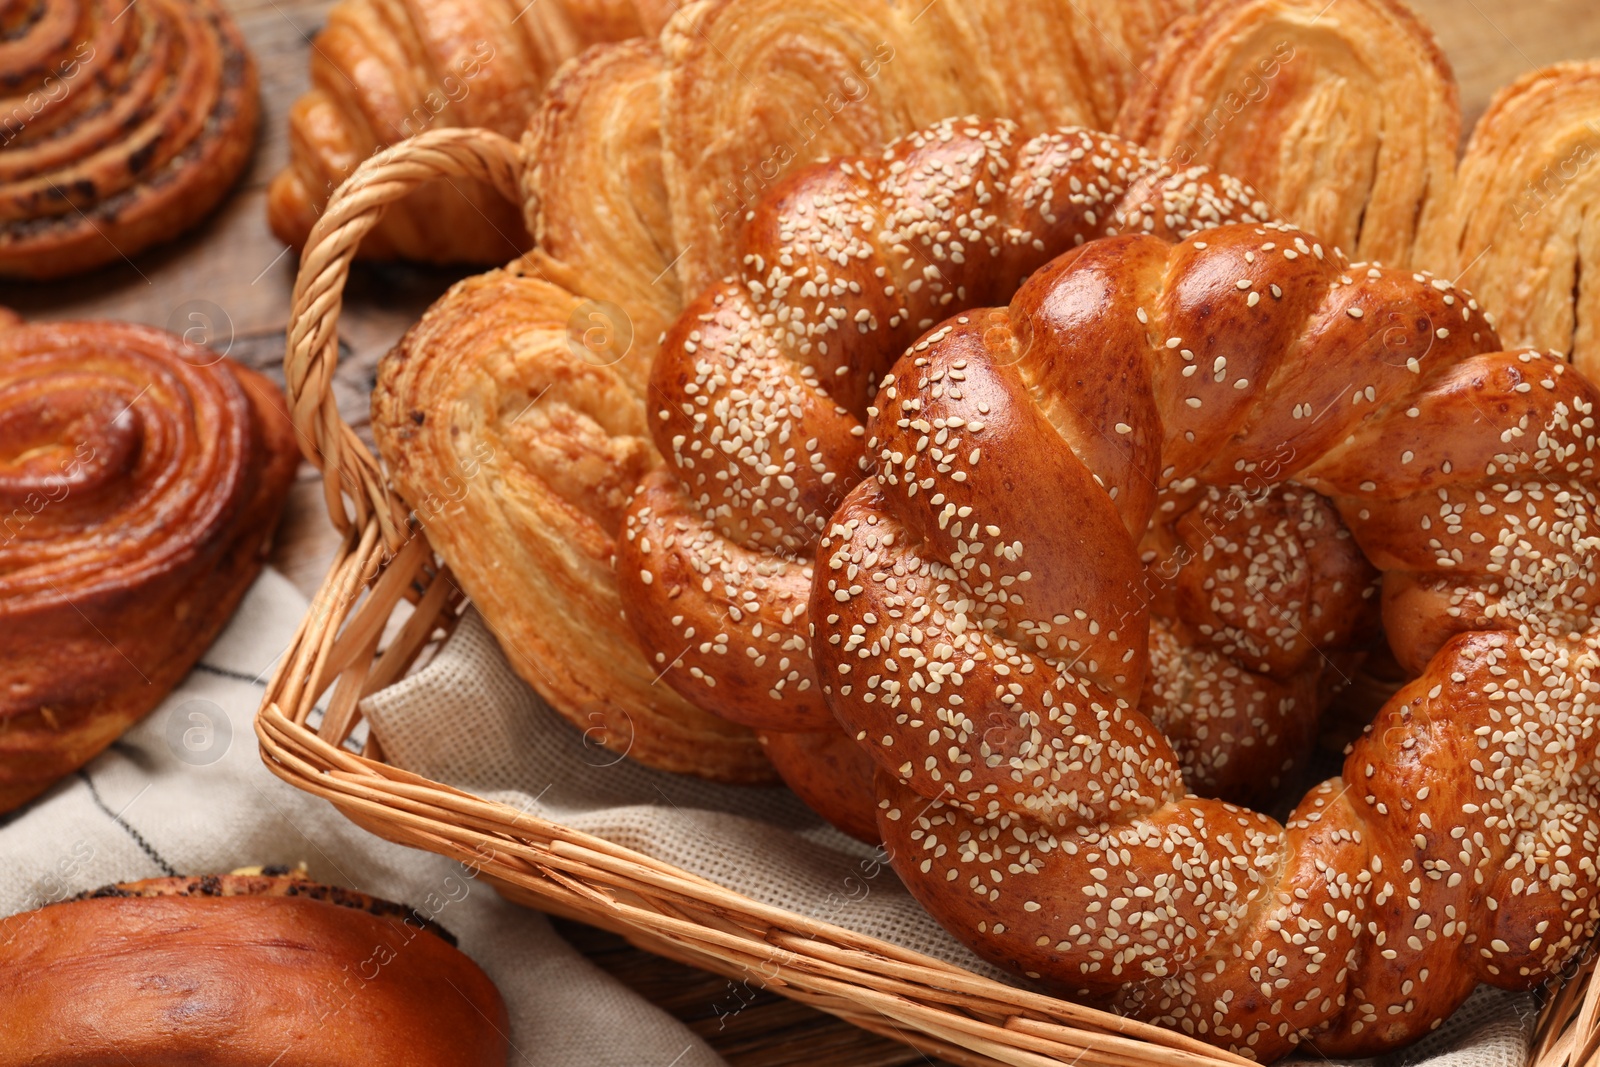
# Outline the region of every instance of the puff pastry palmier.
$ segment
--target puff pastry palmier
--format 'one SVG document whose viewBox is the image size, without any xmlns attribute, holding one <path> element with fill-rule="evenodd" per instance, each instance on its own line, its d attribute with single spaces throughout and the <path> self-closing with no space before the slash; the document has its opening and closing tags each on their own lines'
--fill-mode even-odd
<svg viewBox="0 0 1600 1067">
<path fill-rule="evenodd" d="M 0 324 L 0 680 L 0 810 L 13 809 L 95 755 L 159 702 L 204 653 L 258 573 L 299 455 L 280 392 L 263 377 L 163 331 L 117 322 L 22 324 Z"/>
<path fill-rule="evenodd" d="M 596 327 L 584 312 L 584 301 L 552 284 L 507 270 L 466 279 L 435 304 L 381 363 L 372 406 L 374 435 L 394 486 L 413 509 L 416 521 L 478 607 L 519 675 L 591 740 L 657 767 L 740 784 L 770 781 L 772 773 L 754 736 L 681 698 L 645 659 L 621 613 L 611 561 L 627 500 L 640 479 L 661 462 L 649 440 L 644 403 L 603 347 L 586 346 L 585 334 Z"/>
<path fill-rule="evenodd" d="M 1226 227 L 1175 243 L 1141 234 L 1092 243 L 1035 273 L 1005 308 L 953 317 L 898 360 L 869 411 L 866 447 L 876 467 L 836 511 L 818 551 L 813 650 L 830 706 L 876 761 L 881 833 L 907 886 L 944 925 L 985 957 L 1069 991 L 1267 1061 L 1303 1045 L 1327 1056 L 1365 1056 L 1413 1041 L 1441 1022 L 1481 982 L 1518 990 L 1558 975 L 1600 922 L 1600 781 L 1594 773 L 1599 714 L 1600 482 L 1591 418 L 1600 390 L 1553 354 L 1505 351 L 1471 297 L 1440 278 L 1352 263 L 1304 231 L 1271 224 Z M 1332 780 L 1310 791 L 1287 823 L 1192 794 L 1176 753 L 1139 701 L 1162 650 L 1154 608 L 1139 594 L 1142 537 L 1170 520 L 1169 502 L 1253 479 L 1335 510 L 1384 579 L 1385 636 L 1413 680 L 1388 702 Z M 1244 630 L 1268 638 L 1279 625 L 1247 614 L 1285 606 L 1276 585 L 1293 555 L 1236 543 L 1196 565 L 1253 571 L 1256 596 L 1218 595 L 1238 637 L 1215 681 L 1255 658 Z M 990 713 L 1017 724 L 1009 737 L 976 737 Z M 1048 499 L 1070 523 L 1038 512 Z"/>
<path fill-rule="evenodd" d="M 1460 133 L 1459 99 L 1453 73 L 1429 29 L 1398 0 L 1213 0 L 1170 28 L 1112 128 L 1179 166 L 1203 162 L 1252 183 L 1281 218 L 1289 219 L 1358 257 L 1400 267 L 1409 264 L 1420 213 L 1449 198 Z"/>
<path fill-rule="evenodd" d="M 296 102 L 290 116 L 291 162 L 271 183 L 267 213 L 274 233 L 294 247 L 303 245 L 333 189 L 370 154 L 428 128 L 482 126 L 516 139 L 539 103 L 546 83 L 561 65 L 590 44 L 655 34 L 675 5 L 668 0 L 427 0 L 344 0 L 331 10 L 325 28 L 317 35 L 311 68 L 312 89 Z M 362 257 L 403 258 L 440 263 L 504 263 L 528 246 L 517 208 L 487 186 L 465 181 L 431 182 L 390 208 L 361 246 Z"/>
<path fill-rule="evenodd" d="M 8 1067 L 83 1067 L 87 1065 L 204 1063 L 218 1067 L 315 1067 L 348 1062 L 355 1048 L 363 1060 L 431 1067 L 504 1067 L 508 1056 L 506 1009 L 495 985 L 429 917 L 411 908 L 274 870 L 213 876 L 163 878 L 115 885 L 0 921 L 0 995 L 7 1007 L 7 1026 L 0 1030 L 0 1063 Z"/>
<path fill-rule="evenodd" d="M 538 245 L 528 258 L 534 272 L 605 307 L 603 312 L 626 340 L 615 367 L 636 393 L 643 394 L 656 341 L 682 307 L 681 291 L 672 267 L 672 226 L 662 168 L 660 95 L 663 64 L 658 46 L 644 39 L 592 47 L 557 74 L 521 142 L 531 165 L 523 171 L 525 213 Z"/>
<path fill-rule="evenodd" d="M 691 291 L 724 271 L 743 210 L 795 165 L 877 144 L 945 116 L 968 113 L 1013 116 L 1032 130 L 1067 122 L 1108 124 L 1157 36 L 1192 0 L 953 0 L 937 5 L 756 0 L 550 0 L 525 7 L 470 0 L 395 8 L 395 0 L 344 0 L 319 38 L 313 91 L 297 103 L 292 119 L 293 163 L 272 184 L 269 210 L 275 233 L 292 244 L 302 244 L 334 185 L 376 148 L 435 125 L 479 125 L 515 137 L 562 63 L 595 43 L 658 43 L 664 54 L 659 96 L 649 96 L 634 59 L 586 62 L 588 77 L 570 79 L 558 108 L 566 139 L 575 133 L 593 140 L 556 164 L 584 155 L 621 165 L 628 181 L 645 156 L 617 157 L 618 148 L 645 149 L 641 134 L 660 138 L 673 222 L 666 259 Z M 529 240 L 490 189 L 459 183 L 433 185 L 389 212 L 361 246 L 363 256 L 501 263 Z M 619 187 L 618 176 L 596 169 L 577 183 Z M 578 107 L 578 86 L 607 98 L 604 107 Z M 583 213 L 571 187 L 538 184 Z M 528 207 L 559 228 L 557 213 L 530 200 Z M 655 196 L 653 173 L 638 188 L 644 200 Z M 620 75 L 628 88 L 608 85 L 600 75 Z M 533 133 L 535 145 L 553 135 L 548 128 Z"/>
<path fill-rule="evenodd" d="M 0 278 L 54 278 L 121 260 L 183 231 L 208 214 L 237 179 L 250 155 L 258 116 L 257 74 L 237 29 L 218 0 L 41 0 L 8 6 L 0 52 Z"/>
<path fill-rule="evenodd" d="M 1065 124 L 1105 125 L 1162 29 L 1191 4 L 1180 0 L 948 0 L 935 4 L 894 4 L 884 0 L 700 0 L 683 8 L 660 35 L 667 69 L 663 101 L 664 170 L 671 201 L 676 267 L 685 293 L 693 294 L 735 270 L 744 216 L 796 169 L 821 158 L 871 149 L 946 117 L 971 114 L 1015 119 L 1030 133 Z"/>
<path fill-rule="evenodd" d="M 1600 373 L 1600 278 L 1584 267 L 1600 259 L 1600 218 L 1590 210 L 1600 195 L 1600 62 L 1562 64 L 1529 73 L 1500 91 L 1474 129 L 1461 165 L 1453 198 L 1430 204 L 1419 235 L 1418 260 L 1450 277 L 1465 277 L 1495 314 L 1495 323 L 1508 343 L 1563 350 L 1588 376 Z"/>
</svg>

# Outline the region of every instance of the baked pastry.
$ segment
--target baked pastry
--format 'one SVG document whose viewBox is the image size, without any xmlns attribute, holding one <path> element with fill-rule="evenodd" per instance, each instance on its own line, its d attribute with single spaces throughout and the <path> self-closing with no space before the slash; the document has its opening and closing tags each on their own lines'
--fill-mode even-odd
<svg viewBox="0 0 1600 1067">
<path fill-rule="evenodd" d="M 540 101 L 544 86 L 560 65 L 590 44 L 654 34 L 676 5 L 669 0 L 542 0 L 524 5 L 475 0 L 431 0 L 404 4 L 392 0 L 341 0 L 314 41 L 311 90 L 295 102 L 290 117 L 291 163 L 270 183 L 268 218 L 275 235 L 296 248 L 303 245 L 333 189 L 362 161 L 381 148 L 427 129 L 454 126 L 487 128 L 517 138 Z M 438 263 L 504 263 L 528 247 L 518 208 L 486 185 L 462 181 L 430 183 L 390 209 L 361 245 L 366 258 L 403 258 Z"/>
<path fill-rule="evenodd" d="M 1030 134 L 1064 124 L 1107 127 L 1162 29 L 1193 5 L 1187 0 L 964 0 L 903 4 L 872 0 L 704 0 L 686 7 L 660 35 L 666 66 L 662 106 L 665 180 L 670 195 L 675 267 L 685 294 L 693 295 L 740 267 L 736 257 L 744 215 L 795 169 L 818 159 L 872 149 L 947 117 L 970 114 L 1014 119 Z"/>
<path fill-rule="evenodd" d="M 584 302 L 556 286 L 506 269 L 462 281 L 433 306 L 381 363 L 372 403 L 373 431 L 392 484 L 411 505 L 417 522 L 481 612 L 517 673 L 591 740 L 660 768 L 736 783 L 770 782 L 772 774 L 754 737 L 747 731 L 696 707 L 661 682 L 622 620 L 610 564 L 624 506 L 639 478 L 661 462 L 648 440 L 645 405 L 621 372 L 582 344 L 590 320 L 578 316 Z"/>
<path fill-rule="evenodd" d="M 720 257 L 733 247 L 739 210 L 793 165 L 879 143 L 948 115 L 974 112 L 1015 117 L 1031 129 L 1069 122 L 1108 125 L 1156 36 L 1193 0 L 951 0 L 932 6 L 834 0 L 695 0 L 546 0 L 526 8 L 466 0 L 391 8 L 381 0 L 343 0 L 318 38 L 312 91 L 298 101 L 291 117 L 292 163 L 272 182 L 268 213 L 275 233 L 297 248 L 304 243 L 332 188 L 373 151 L 419 131 L 446 125 L 483 126 L 516 138 L 562 64 L 591 45 L 659 43 L 664 68 L 655 95 L 608 86 L 596 71 L 635 76 L 625 65 L 594 65 L 583 89 L 606 96 L 607 105 L 563 116 L 594 138 L 593 153 L 638 146 L 637 133 L 664 125 L 665 173 L 673 213 L 665 257 L 692 292 L 722 269 Z M 528 245 L 514 209 L 485 186 L 433 183 L 392 209 L 362 244 L 361 256 L 449 262 L 503 263 Z M 617 176 L 594 170 L 577 189 L 594 180 L 615 187 Z M 571 86 L 559 109 L 575 110 Z M 628 178 L 646 157 L 629 156 Z"/>
<path fill-rule="evenodd" d="M 216 0 L 42 0 L 9 9 L 0 61 L 0 278 L 55 278 L 121 260 L 180 233 L 208 214 L 239 177 L 252 150 L 258 114 L 256 69 L 231 18 Z"/>
<path fill-rule="evenodd" d="M 1529 73 L 1499 92 L 1472 132 L 1452 198 L 1430 204 L 1420 229 L 1417 259 L 1448 277 L 1464 279 L 1495 312 L 1497 326 L 1507 343 L 1563 350 L 1590 377 L 1600 374 L 1600 282 L 1581 266 L 1600 255 L 1595 228 L 1587 213 L 1600 188 L 1594 164 L 1600 145 L 1600 62 L 1562 64 Z"/>
<path fill-rule="evenodd" d="M 1472 297 L 1430 275 L 1351 264 L 1311 234 L 1275 224 L 1230 226 L 1177 242 L 1142 234 L 1091 243 L 1035 273 L 1005 308 L 969 311 L 945 322 L 895 363 L 867 416 L 865 446 L 875 471 L 846 497 L 820 544 L 810 608 L 818 673 L 832 711 L 875 760 L 880 829 L 901 879 L 938 920 L 982 956 L 1055 987 L 1267 1061 L 1303 1045 L 1327 1056 L 1364 1056 L 1413 1041 L 1441 1022 L 1480 983 L 1527 989 L 1557 975 L 1593 934 L 1600 908 L 1593 877 L 1600 840 L 1594 693 L 1600 677 L 1597 445 L 1589 424 L 1600 390 L 1553 354 L 1505 351 Z M 1191 793 L 1178 757 L 1140 701 L 1173 623 L 1140 595 L 1142 544 L 1194 501 L 1255 478 L 1271 493 L 1317 494 L 1382 573 L 1385 636 L 1411 678 L 1348 753 L 1342 775 L 1311 790 L 1286 823 Z M 1231 631 L 1196 632 L 1196 649 L 1223 653 L 1213 684 L 1225 692 L 1276 642 L 1320 644 L 1321 633 L 1287 635 L 1272 618 L 1292 554 L 1246 542 L 1190 564 L 1202 574 L 1249 570 L 1255 596 L 1220 596 L 1210 605 Z M 990 713 L 1016 724 L 999 744 L 973 736 Z"/>
<path fill-rule="evenodd" d="M 364 1061 L 444 1067 L 504 1067 L 509 1056 L 507 1011 L 494 984 L 431 918 L 410 908 L 270 869 L 263 873 L 159 879 L 115 885 L 3 921 L 7 936 L 0 939 L 0 994 L 7 1006 L 7 1026 L 0 1031 L 0 1064 L 57 1065 L 200 1062 L 228 1067 L 274 1063 L 284 1067 L 310 1067 L 349 1062 L 354 1049 Z"/>
<path fill-rule="evenodd" d="M 771 779 L 753 736 L 693 707 L 660 681 L 662 666 L 645 661 L 621 612 L 609 559 L 622 505 L 643 473 L 661 464 L 643 419 L 650 367 L 661 332 L 682 312 L 681 281 L 735 253 L 744 219 L 712 223 L 692 253 L 679 246 L 666 160 L 682 182 L 710 181 L 717 167 L 754 165 L 767 132 L 784 137 L 783 116 L 809 99 L 807 84 L 783 76 L 785 49 L 840 56 L 845 23 L 864 41 L 883 26 L 912 26 L 907 15 L 877 8 L 879 24 L 845 20 L 837 3 L 801 4 L 818 17 L 769 19 L 771 7 L 742 0 L 714 0 L 687 8 L 662 34 L 663 47 L 641 40 L 595 46 L 562 68 L 523 139 L 525 211 L 539 246 L 512 269 L 455 288 L 382 366 L 373 408 L 375 435 L 392 479 L 500 638 L 518 672 L 587 734 L 648 763 L 734 782 Z M 727 79 L 727 61 L 703 53 L 707 46 L 763 64 L 765 134 L 750 125 L 728 132 L 708 113 L 686 123 L 685 111 L 716 100 L 695 86 Z M 1159 0 L 1113 8 L 1039 0 L 1013 9 L 1020 26 L 1045 24 L 1053 11 L 1073 33 L 1106 43 L 1081 21 L 1098 17 L 1107 34 L 1150 37 L 1176 6 Z M 1069 106 L 1066 90 L 1040 88 L 1081 77 L 1053 69 L 1035 79 L 1034 95 L 1015 98 L 1033 109 Z M 481 487 L 459 473 L 479 447 L 496 448 Z M 895 78 L 935 78 L 906 52 L 885 63 L 902 65 Z M 812 158 L 836 141 L 794 143 L 792 163 Z M 930 13 L 913 27 L 925 43 L 950 16 Z M 1119 92 L 1097 85 L 1089 100 L 1109 111 Z M 506 432 L 516 438 L 516 453 L 485 444 Z M 513 558 L 520 586 L 505 579 L 500 558 Z M 979 19 L 982 3 L 959 4 L 962 19 Z M 1001 81 L 1020 94 L 1028 79 L 1007 73 Z M 995 34 L 1004 18 L 991 11 L 981 17 Z M 879 100 L 862 96 L 851 109 L 869 112 Z M 887 65 L 872 84 L 888 86 Z"/>
<path fill-rule="evenodd" d="M 627 511 L 615 565 L 624 608 L 660 678 L 699 706 L 767 733 L 836 730 L 809 654 L 812 559 L 818 534 L 864 470 L 862 421 L 879 377 L 897 355 L 947 313 L 1002 297 L 1056 254 L 1089 240 L 1127 230 L 1182 236 L 1223 222 L 1265 220 L 1267 209 L 1246 186 L 1198 167 L 1174 172 L 1137 146 L 1109 135 L 1068 128 L 1025 141 L 1010 123 L 954 119 L 894 143 L 874 157 L 849 157 L 803 171 L 758 208 L 746 231 L 742 273 L 702 293 L 668 332 L 652 369 L 649 430 L 668 464 L 646 476 Z M 1155 678 L 1146 706 L 1188 740 L 1185 766 L 1199 789 L 1243 800 L 1271 790 L 1313 744 L 1316 711 L 1332 694 L 1332 660 L 1301 642 L 1280 640 L 1258 650 L 1244 688 L 1221 694 L 1178 670 Z M 1327 509 L 1293 494 L 1195 501 L 1172 535 L 1196 552 L 1281 529 L 1277 548 L 1315 562 L 1284 595 L 1296 607 L 1261 620 L 1270 628 L 1318 626 L 1320 642 L 1336 656 L 1356 648 L 1372 575 Z M 1150 594 L 1194 602 L 1185 625 L 1198 629 L 1221 624 L 1207 605 L 1220 591 L 1180 585 L 1171 593 L 1153 585 Z M 981 726 L 1005 733 L 1015 724 L 999 721 Z M 1189 635 L 1173 631 L 1170 640 L 1192 645 Z"/>
<path fill-rule="evenodd" d="M 615 560 L 625 609 L 667 679 L 698 704 L 760 728 L 776 763 L 802 794 L 849 826 L 860 772 L 827 748 L 834 719 L 874 763 L 879 829 L 902 878 L 934 916 L 985 958 L 1060 989 L 1269 1060 L 1309 1039 L 1324 1054 L 1363 1055 L 1410 1042 L 1444 1019 L 1481 980 L 1518 989 L 1558 972 L 1600 919 L 1588 879 L 1600 833 L 1587 767 L 1597 742 L 1585 709 L 1600 643 L 1588 620 L 1600 593 L 1590 526 L 1599 498 L 1585 419 L 1598 391 L 1554 356 L 1505 351 L 1477 301 L 1440 278 L 1351 264 L 1316 237 L 1271 221 L 1246 188 L 1199 170 L 1174 174 L 1125 141 L 1068 130 L 1023 144 L 1008 126 L 963 120 L 799 174 L 753 212 L 739 274 L 701 295 L 668 332 L 652 370 L 653 434 L 667 459 L 631 502 Z M 1330 687 L 1329 659 L 1358 653 L 1382 570 L 1385 636 L 1411 681 L 1345 761 L 1346 779 L 1316 787 L 1287 824 L 1190 792 L 1246 794 L 1298 755 Z M 1009 308 L 961 311 L 1026 277 Z"/>
<path fill-rule="evenodd" d="M 617 319 L 585 346 L 591 361 L 612 365 L 635 394 L 643 395 L 656 340 L 681 310 L 682 296 L 673 267 L 671 216 L 662 168 L 660 96 L 663 64 L 659 48 L 649 39 L 592 47 L 571 63 L 553 80 L 521 143 L 529 164 L 522 173 L 525 217 L 537 246 L 528 258 L 528 271 L 602 306 L 593 310 Z"/>
<path fill-rule="evenodd" d="M 1449 200 L 1462 122 L 1453 72 L 1429 29 L 1399 0 L 1214 0 L 1170 28 L 1111 128 L 1179 166 L 1203 162 L 1251 183 L 1281 218 L 1291 220 L 1359 258 L 1401 267 L 1409 263 L 1419 214 Z"/>
<path fill-rule="evenodd" d="M 0 321 L 0 677 L 0 812 L 16 807 L 83 764 L 159 703 L 203 654 L 259 571 L 299 457 L 281 393 L 263 377 L 156 328 L 109 322 L 20 324 Z"/>
<path fill-rule="evenodd" d="M 871 760 L 855 741 L 835 726 L 812 732 L 761 731 L 758 735 L 767 756 L 784 782 L 810 809 L 847 834 L 869 844 L 878 844 L 881 840 L 876 823 L 876 795 L 873 788 L 873 766 Z"/>
</svg>

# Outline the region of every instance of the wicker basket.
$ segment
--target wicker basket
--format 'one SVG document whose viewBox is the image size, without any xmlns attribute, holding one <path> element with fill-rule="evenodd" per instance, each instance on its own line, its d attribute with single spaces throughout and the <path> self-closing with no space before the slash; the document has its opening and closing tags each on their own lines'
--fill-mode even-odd
<svg viewBox="0 0 1600 1067">
<path fill-rule="evenodd" d="M 428 180 L 467 178 L 490 183 L 511 199 L 518 198 L 522 150 L 508 139 L 482 129 L 430 131 L 370 158 L 336 191 L 304 250 L 294 296 L 285 363 L 288 394 L 304 452 L 323 472 L 328 512 L 346 538 L 264 697 L 256 723 L 263 759 L 277 776 L 336 805 L 352 821 L 383 838 L 461 860 L 516 902 L 617 932 L 639 947 L 731 978 L 749 980 L 926 1052 L 960 1064 L 1216 1065 L 1249 1062 L 1177 1033 L 1006 985 L 882 941 L 765 905 L 642 854 L 386 765 L 376 739 L 353 744 L 361 698 L 400 679 L 428 646 L 449 632 L 466 601 L 367 448 L 340 416 L 332 394 L 342 293 L 354 251 L 388 204 Z M 1568 981 L 1545 996 L 1531 1067 L 1600 1064 L 1600 989 L 1590 952 Z M 326 709 L 314 727 L 308 722 L 319 703 Z"/>
</svg>

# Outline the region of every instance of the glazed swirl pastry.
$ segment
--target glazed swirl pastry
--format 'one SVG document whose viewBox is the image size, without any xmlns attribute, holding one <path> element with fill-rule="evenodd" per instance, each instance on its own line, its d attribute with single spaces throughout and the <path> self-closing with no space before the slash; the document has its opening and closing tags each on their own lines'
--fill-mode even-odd
<svg viewBox="0 0 1600 1067">
<path fill-rule="evenodd" d="M 53 278 L 121 260 L 185 230 L 211 211 L 243 170 L 253 144 L 258 112 L 256 69 L 235 26 L 217 0 L 43 0 L 0 7 L 0 277 Z"/>
<path fill-rule="evenodd" d="M 163 878 L 115 885 L 0 921 L 0 993 L 8 1007 L 7 1026 L 0 1033 L 0 1064 L 37 1067 L 202 1062 L 219 1067 L 309 1067 L 348 1062 L 352 1047 L 373 1061 L 431 1067 L 504 1067 L 508 1056 L 506 1009 L 492 981 L 462 952 L 448 932 L 411 908 L 274 869 L 217 876 Z"/>
<path fill-rule="evenodd" d="M 1006 308 L 957 315 L 924 338 L 885 378 L 865 430 L 876 474 L 850 493 L 821 544 L 811 605 L 817 662 L 831 708 L 876 761 L 880 827 L 902 879 L 934 916 L 982 956 L 1071 992 L 1268 1061 L 1302 1044 L 1327 1056 L 1368 1055 L 1427 1034 L 1481 982 L 1526 989 L 1559 972 L 1596 926 L 1600 637 L 1592 616 L 1600 595 L 1600 453 L 1592 427 L 1600 391 L 1555 355 L 1505 351 L 1473 299 L 1438 278 L 1348 263 L 1309 234 L 1277 225 L 1237 225 L 1177 242 L 1136 235 L 1090 244 L 1034 274 Z M 1140 702 L 1146 680 L 1161 671 L 1163 621 L 1139 593 L 1141 543 L 1190 502 L 1252 480 L 1337 510 L 1364 556 L 1383 571 L 1385 634 L 1412 677 L 1347 754 L 1342 776 L 1311 790 L 1286 823 L 1191 793 L 1174 750 Z M 1283 603 L 1276 583 L 1295 569 L 1294 553 L 1240 545 L 1224 563 L 1253 574 L 1252 596 L 1222 597 L 1213 606 L 1246 639 Z M 1014 729 L 985 737 L 990 715 Z"/>
<path fill-rule="evenodd" d="M 257 574 L 299 457 L 280 393 L 264 378 L 167 333 L 142 326 L 103 322 L 15 325 L 0 326 L 0 674 L 8 681 L 0 697 L 0 811 L 18 806 L 96 754 L 158 703 L 201 656 Z"/>
<path fill-rule="evenodd" d="M 891 144 L 878 156 L 840 160 L 802 172 L 758 208 L 748 226 L 741 275 L 703 293 L 668 332 L 652 369 L 650 431 L 668 466 L 647 476 L 627 512 L 626 535 L 617 544 L 616 569 L 624 607 L 662 678 L 700 707 L 771 733 L 835 730 L 809 654 L 811 563 L 817 535 L 863 471 L 864 418 L 877 381 L 895 355 L 946 314 L 1011 292 L 1021 279 L 1064 249 L 1126 229 L 1180 237 L 1219 223 L 1264 218 L 1267 210 L 1245 186 L 1200 167 L 1174 172 L 1126 140 L 1069 128 L 1023 141 L 1010 124 L 954 120 Z M 1271 787 L 1309 744 L 1316 708 L 1328 693 L 1327 660 L 1289 632 L 1315 626 L 1329 651 L 1350 648 L 1369 578 L 1336 517 L 1308 500 L 1261 499 L 1236 516 L 1225 501 L 1198 502 L 1197 521 L 1183 533 L 1201 553 L 1268 523 L 1281 549 L 1309 559 L 1280 619 L 1266 620 L 1243 670 L 1248 684 L 1225 693 L 1173 674 L 1152 690 L 1150 707 L 1193 738 L 1190 769 L 1205 788 L 1241 798 Z M 1203 603 L 1186 616 L 1196 630 L 1222 621 Z M 858 826 L 860 818 L 824 806 L 823 813 Z M 820 790 L 790 776 L 798 792 L 812 798 Z M 1166 636 L 1180 646 L 1194 642 L 1177 628 Z M 1235 741 L 1231 764 L 1214 750 Z M 1202 521 L 1208 508 L 1224 519 L 1213 527 Z M 802 763 L 778 758 L 780 771 Z"/>
</svg>

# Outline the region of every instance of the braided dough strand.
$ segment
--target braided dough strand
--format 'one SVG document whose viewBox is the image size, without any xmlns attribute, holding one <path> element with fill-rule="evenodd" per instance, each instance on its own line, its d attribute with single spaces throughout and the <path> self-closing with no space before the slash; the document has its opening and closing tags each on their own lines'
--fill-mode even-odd
<svg viewBox="0 0 1600 1067">
<path fill-rule="evenodd" d="M 899 873 L 927 909 L 982 956 L 1032 977 L 1269 1061 L 1302 1044 L 1328 1055 L 1368 1054 L 1409 1042 L 1435 1026 L 1481 981 L 1523 988 L 1556 971 L 1596 925 L 1595 715 L 1600 638 L 1589 619 L 1599 596 L 1594 387 L 1555 356 L 1506 352 L 1471 298 L 1431 276 L 1352 265 L 1299 230 L 1265 224 L 1229 226 L 1174 243 L 1142 234 L 1094 243 L 1037 271 L 1006 308 L 961 314 L 925 337 L 886 376 L 866 426 L 876 474 L 851 491 L 819 545 L 812 647 L 829 704 L 875 760 L 881 831 Z M 1255 499 L 1306 508 L 1325 497 L 1384 580 L 1384 623 L 1397 658 L 1421 676 L 1397 693 L 1347 755 L 1342 776 L 1312 790 L 1286 822 L 1190 793 L 1174 747 L 1139 706 L 1144 686 L 1175 653 L 1139 584 L 1146 531 L 1174 533 L 1175 498 L 1234 491 L 1253 478 L 1271 489 Z M 1349 558 L 1323 545 L 1324 606 Z"/>
<path fill-rule="evenodd" d="M 1221 222 L 1263 219 L 1267 210 L 1246 186 L 1200 167 L 1175 172 L 1127 141 L 1070 127 L 1024 141 L 1009 122 L 958 118 L 893 142 L 878 156 L 843 159 L 802 172 L 767 199 L 746 219 L 740 274 L 704 292 L 667 333 L 651 373 L 652 434 L 669 467 L 647 479 L 630 510 L 616 557 L 627 614 L 666 680 L 689 699 L 732 720 L 777 731 L 832 728 L 807 651 L 811 553 L 825 522 L 862 473 L 863 416 L 879 377 L 896 354 L 946 314 L 996 299 L 1053 256 L 1101 236 L 1130 230 L 1179 237 Z"/>
</svg>

